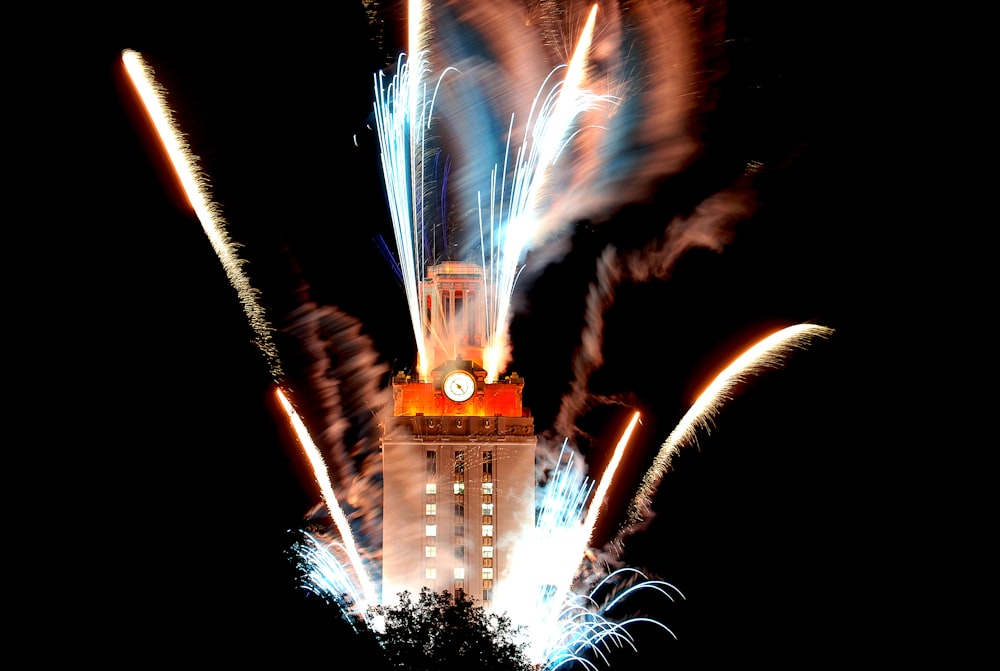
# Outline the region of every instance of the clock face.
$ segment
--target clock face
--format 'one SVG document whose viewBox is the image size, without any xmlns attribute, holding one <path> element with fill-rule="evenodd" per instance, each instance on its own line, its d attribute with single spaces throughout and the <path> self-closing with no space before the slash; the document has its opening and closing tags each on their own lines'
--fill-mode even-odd
<svg viewBox="0 0 1000 671">
<path fill-rule="evenodd" d="M 472 375 L 465 371 L 453 371 L 444 378 L 442 386 L 443 391 L 447 398 L 453 401 L 460 402 L 465 401 L 472 397 L 475 392 L 476 386 L 476 380 Z"/>
</svg>

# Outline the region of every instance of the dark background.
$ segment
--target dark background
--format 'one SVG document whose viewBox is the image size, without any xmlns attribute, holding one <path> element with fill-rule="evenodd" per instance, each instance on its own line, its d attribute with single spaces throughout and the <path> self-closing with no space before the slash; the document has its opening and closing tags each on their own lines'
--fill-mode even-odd
<svg viewBox="0 0 1000 671">
<path fill-rule="evenodd" d="M 364 140 L 374 73 L 400 49 L 395 6 L 385 5 L 382 41 L 357 2 L 341 9 L 219 13 L 128 11 L 111 16 L 61 57 L 59 75 L 73 94 L 38 107 L 61 141 L 40 158 L 75 187 L 43 193 L 42 210 L 67 211 L 59 237 L 70 253 L 60 266 L 57 344 L 44 348 L 49 369 L 28 379 L 43 392 L 37 508 L 25 537 L 55 566 L 33 572 L 32 625 L 85 633 L 82 658 L 116 658 L 125 640 L 154 660 L 158 654 L 247 660 L 276 647 L 301 656 L 338 655 L 345 642 L 330 611 L 297 588 L 288 549 L 317 495 L 273 399 L 272 381 L 240 305 L 197 219 L 189 213 L 127 87 L 120 66 L 121 49 L 135 49 L 151 62 L 206 173 L 234 238 L 244 245 L 250 275 L 276 314 L 295 304 L 304 282 L 312 299 L 359 317 L 387 364 L 397 369 L 413 362 L 404 298 L 370 237 L 373 229 L 391 233 L 374 145 Z M 624 668 L 697 667 L 734 660 L 800 668 L 876 652 L 898 658 L 912 632 L 909 618 L 922 599 L 910 581 L 921 548 L 913 532 L 934 503 L 919 501 L 907 417 L 916 410 L 894 360 L 911 338 L 900 330 L 903 250 L 889 254 L 883 244 L 900 226 L 891 213 L 907 186 L 886 184 L 880 175 L 894 157 L 879 92 L 887 64 L 861 57 L 869 28 L 838 15 L 784 4 L 730 3 L 731 69 L 723 83 L 726 108 L 713 117 L 717 157 L 768 154 L 781 166 L 762 183 L 761 205 L 722 254 L 696 250 L 686 255 L 668 281 L 621 287 L 606 320 L 605 366 L 592 378 L 593 390 L 630 401 L 582 417 L 588 462 L 597 474 L 634 406 L 645 416 L 599 529 L 606 539 L 659 446 L 712 375 L 747 344 L 775 328 L 806 321 L 835 328 L 834 336 L 793 354 L 785 365 L 741 384 L 696 448 L 683 450 L 658 490 L 652 527 L 627 541 L 625 560 L 677 586 L 688 599 L 657 614 L 679 638 L 638 629 L 640 654 L 620 661 Z M 618 212 L 616 228 L 578 225 L 570 253 L 525 289 L 529 306 L 514 318 L 515 363 L 539 431 L 551 426 L 566 388 L 596 257 L 607 243 L 626 244 L 668 220 L 664 198 Z M 686 176 L 692 191 L 711 190 L 713 175 Z M 40 242 L 31 252 L 35 268 L 51 262 Z"/>
</svg>

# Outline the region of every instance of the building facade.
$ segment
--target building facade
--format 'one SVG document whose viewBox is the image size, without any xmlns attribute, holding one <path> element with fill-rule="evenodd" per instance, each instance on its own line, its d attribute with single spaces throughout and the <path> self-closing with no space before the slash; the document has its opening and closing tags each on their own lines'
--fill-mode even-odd
<svg viewBox="0 0 1000 671">
<path fill-rule="evenodd" d="M 524 381 L 515 373 L 488 383 L 483 365 L 484 320 L 481 305 L 483 286 L 482 269 L 472 264 L 449 262 L 430 268 L 422 288 L 432 360 L 428 379 L 414 379 L 401 372 L 393 378 L 393 415 L 382 436 L 383 466 L 383 552 L 382 603 L 393 603 L 402 591 L 417 595 L 424 586 L 436 591 L 463 592 L 489 610 L 504 587 L 515 545 L 534 526 L 535 455 L 536 439 L 532 417 L 522 403 Z"/>
</svg>

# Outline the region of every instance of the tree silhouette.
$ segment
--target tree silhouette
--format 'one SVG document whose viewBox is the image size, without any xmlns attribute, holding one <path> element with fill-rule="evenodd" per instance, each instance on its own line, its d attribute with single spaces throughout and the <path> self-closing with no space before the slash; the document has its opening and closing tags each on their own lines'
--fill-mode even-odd
<svg viewBox="0 0 1000 671">
<path fill-rule="evenodd" d="M 401 592 L 397 606 L 378 606 L 371 609 L 371 614 L 384 622 L 384 629 L 375 634 L 384 651 L 390 667 L 418 671 L 470 671 L 531 671 L 537 667 L 529 662 L 525 654 L 526 642 L 517 642 L 522 634 L 521 628 L 515 628 L 508 616 L 485 612 L 461 591 L 454 596 L 446 591 L 436 593 L 424 587 L 415 602 L 409 592 Z"/>
</svg>

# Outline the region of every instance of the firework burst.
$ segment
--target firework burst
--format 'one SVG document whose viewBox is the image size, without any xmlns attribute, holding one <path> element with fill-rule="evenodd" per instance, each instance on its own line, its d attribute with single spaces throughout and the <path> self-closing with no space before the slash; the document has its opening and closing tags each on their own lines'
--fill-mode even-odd
<svg viewBox="0 0 1000 671">
<path fill-rule="evenodd" d="M 571 223 L 583 212 L 602 212 L 641 191 L 651 177 L 679 173 L 698 147 L 696 139 L 676 129 L 684 126 L 685 112 L 700 89 L 689 57 L 670 60 L 678 75 L 639 78 L 651 83 L 646 90 L 634 90 L 625 75 L 637 62 L 623 57 L 636 33 L 614 12 L 602 29 L 603 8 L 590 8 L 568 65 L 542 69 L 522 64 L 516 71 L 543 75 L 524 78 L 533 88 L 525 114 L 506 116 L 506 123 L 483 122 L 502 129 L 483 180 L 457 169 L 446 177 L 431 166 L 448 165 L 435 141 L 438 120 L 458 117 L 455 90 L 470 80 L 475 89 L 488 79 L 462 59 L 434 74 L 434 63 L 447 62 L 450 51 L 437 52 L 430 28 L 435 25 L 429 3 L 414 3 L 420 12 L 411 20 L 409 58 L 399 57 L 394 76 L 376 75 L 375 112 L 389 211 L 420 366 L 430 360 L 423 337 L 428 331 L 417 288 L 426 265 L 448 257 L 456 247 L 480 263 L 488 275 L 489 375 L 494 379 L 510 361 L 509 329 L 516 291 L 529 251 L 549 260 L 558 256 Z M 621 438 L 605 477 L 597 484 L 586 478 L 582 456 L 565 441 L 559 446 L 556 465 L 539 484 L 535 539 L 549 547 L 558 542 L 572 554 L 557 575 L 531 577 L 543 607 L 520 620 L 536 627 L 535 656 L 552 669 L 575 663 L 592 669 L 608 649 L 634 646 L 627 627 L 650 618 L 618 615 L 625 600 L 642 590 L 671 600 L 683 597 L 678 589 L 637 569 L 623 568 L 581 581 L 581 561 L 590 549 L 594 527 L 617 463 L 638 421 L 637 413 Z M 555 424 L 561 435 L 573 435 L 575 421 L 592 398 L 587 387 L 590 376 L 599 367 L 604 315 L 620 282 L 665 279 L 679 256 L 695 247 L 720 251 L 730 239 L 734 223 L 753 212 L 753 197 L 741 176 L 665 226 L 661 237 L 640 250 L 606 249 L 588 299 L 586 327 L 574 359 L 574 377 Z M 326 534 L 306 534 L 299 551 L 308 586 L 318 594 L 347 598 L 359 611 L 375 602 L 377 550 L 356 545 L 359 517 L 344 514 L 345 499 L 354 511 L 373 504 L 355 489 L 362 470 L 345 464 L 374 450 L 374 443 L 349 447 L 336 417 L 319 430 L 328 442 L 318 449 L 285 395 L 278 391 L 280 401 L 308 457 L 334 527 Z M 786 354 L 831 331 L 815 325 L 800 325 L 761 345 L 715 380 L 667 439 L 629 509 L 628 526 L 638 523 L 673 454 L 694 440 L 696 429 L 707 428 L 735 385 L 764 370 L 782 365 Z M 257 292 L 242 273 L 240 261 L 193 162 L 164 140 L 191 202 L 240 299 L 276 380 L 285 377 Z M 182 147 L 171 113 L 164 107 L 150 70 L 134 51 L 122 58 L 147 99 L 161 108 L 152 120 L 161 136 Z M 672 10 L 654 24 L 677 38 L 666 52 L 676 56 L 696 40 L 679 27 L 688 12 Z M 614 150 L 624 133 L 649 148 L 628 165 Z M 662 124 L 653 129 L 635 115 L 637 99 L 653 109 L 664 100 Z M 452 198 L 466 215 L 457 224 L 448 220 Z M 636 52 L 649 54 L 659 43 L 650 36 Z M 534 49 L 525 47 L 521 60 L 530 65 Z M 442 184 L 468 187 L 456 195 Z M 591 123 L 596 109 L 603 113 L 602 124 Z M 328 465 L 322 453 L 339 457 Z M 672 637 L 669 626 L 652 621 Z M 447 236 L 462 234 L 459 244 Z"/>
</svg>

